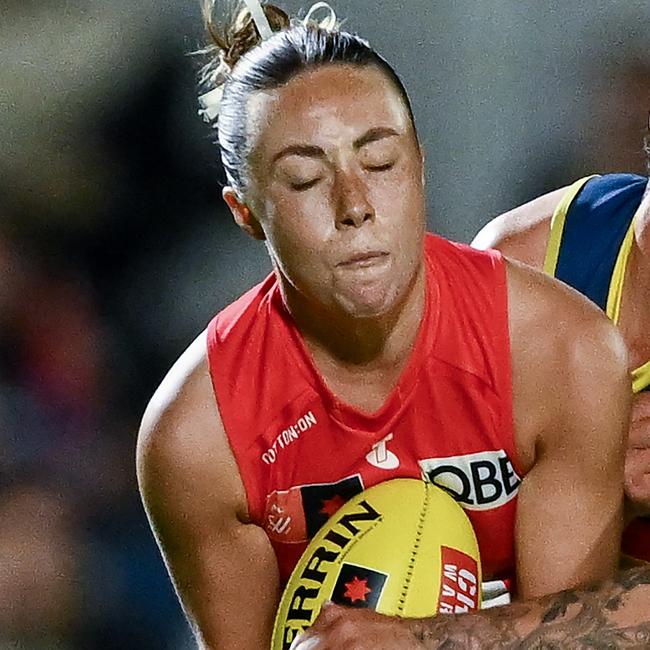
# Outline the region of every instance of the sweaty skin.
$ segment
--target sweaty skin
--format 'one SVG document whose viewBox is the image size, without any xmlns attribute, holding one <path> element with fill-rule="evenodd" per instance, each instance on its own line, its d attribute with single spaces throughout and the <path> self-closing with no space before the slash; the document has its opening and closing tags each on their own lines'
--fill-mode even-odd
<svg viewBox="0 0 650 650">
<path fill-rule="evenodd" d="M 340 399 L 368 412 L 379 408 L 393 389 L 408 359 L 422 315 L 424 290 L 423 243 L 425 218 L 422 155 L 414 129 L 399 93 L 379 69 L 332 64 L 297 76 L 281 88 L 251 99 L 251 128 L 255 133 L 250 161 L 251 182 L 244 196 L 227 187 L 223 195 L 240 227 L 266 244 L 286 303 L 326 383 Z M 516 526 L 517 570 L 520 595 L 528 599 L 613 577 L 622 525 L 622 475 L 629 411 L 629 389 L 626 352 L 617 331 L 597 308 L 559 283 L 515 262 L 507 264 L 516 446 L 521 466 L 527 473 L 520 487 Z M 207 365 L 204 333 L 188 349 L 166 377 L 147 408 L 140 431 L 137 452 L 138 479 L 146 510 L 180 599 L 202 649 L 268 648 L 273 617 L 279 598 L 278 572 L 272 548 L 264 530 L 249 521 L 244 489 L 215 402 Z M 322 648 L 387 647 L 379 642 L 369 645 L 363 638 L 378 638 L 372 630 L 404 630 L 402 621 L 366 613 L 340 614 L 337 621 L 358 631 L 356 645 L 341 646 L 331 639 L 325 612 L 311 636 Z M 412 634 L 405 645 L 391 644 L 390 648 L 415 647 Z"/>
<path fill-rule="evenodd" d="M 629 366 L 631 370 L 640 366 L 650 359 L 650 339 L 647 335 L 647 324 L 650 318 L 650 215 L 650 183 L 634 218 L 635 235 L 625 278 L 619 326 L 629 351 Z M 550 224 L 553 213 L 567 188 L 561 188 L 514 209 L 492 220 L 478 234 L 471 245 L 479 249 L 496 248 L 512 259 L 516 259 L 542 270 L 550 231 Z M 625 489 L 629 502 L 630 515 L 650 514 L 650 393 L 644 392 L 634 395 L 629 441 L 625 464 Z"/>
</svg>

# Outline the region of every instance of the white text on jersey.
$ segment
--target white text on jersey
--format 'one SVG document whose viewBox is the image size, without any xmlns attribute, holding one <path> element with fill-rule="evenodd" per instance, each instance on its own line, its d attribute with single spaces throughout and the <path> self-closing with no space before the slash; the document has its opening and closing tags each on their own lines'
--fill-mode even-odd
<svg viewBox="0 0 650 650">
<path fill-rule="evenodd" d="M 313 427 L 317 422 L 316 417 L 311 410 L 299 418 L 296 422 L 280 432 L 275 439 L 272 445 L 266 452 L 262 453 L 261 457 L 264 463 L 268 464 L 272 464 L 276 461 L 279 451 L 283 449 L 299 438 L 301 434 Z"/>
</svg>

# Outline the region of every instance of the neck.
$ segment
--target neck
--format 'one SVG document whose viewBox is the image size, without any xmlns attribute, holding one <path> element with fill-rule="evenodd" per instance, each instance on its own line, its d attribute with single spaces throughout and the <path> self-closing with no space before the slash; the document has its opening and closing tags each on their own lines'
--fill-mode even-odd
<svg viewBox="0 0 650 650">
<path fill-rule="evenodd" d="M 362 367 L 366 369 L 399 363 L 407 358 L 414 344 L 424 312 L 425 296 L 425 274 L 423 264 L 415 275 L 402 300 L 389 312 L 378 317 L 362 318 L 334 309 L 329 309 L 298 294 L 292 286 L 281 277 L 280 284 L 284 301 L 307 345 L 318 364 L 324 360 L 353 369 Z"/>
</svg>

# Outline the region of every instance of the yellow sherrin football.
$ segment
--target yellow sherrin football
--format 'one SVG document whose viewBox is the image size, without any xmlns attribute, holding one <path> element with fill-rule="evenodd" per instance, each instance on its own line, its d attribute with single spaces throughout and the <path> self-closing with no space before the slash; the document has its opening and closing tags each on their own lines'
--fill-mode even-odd
<svg viewBox="0 0 650 650">
<path fill-rule="evenodd" d="M 313 623 L 323 603 L 328 600 L 353 607 L 369 608 L 384 614 L 406 617 L 426 617 L 442 612 L 464 612 L 480 608 L 481 574 L 478 545 L 470 522 L 463 510 L 444 490 L 424 481 L 413 479 L 395 479 L 370 488 L 352 498 L 332 516 L 311 541 L 291 575 L 276 613 L 271 650 L 288 650 L 295 637 Z"/>
</svg>

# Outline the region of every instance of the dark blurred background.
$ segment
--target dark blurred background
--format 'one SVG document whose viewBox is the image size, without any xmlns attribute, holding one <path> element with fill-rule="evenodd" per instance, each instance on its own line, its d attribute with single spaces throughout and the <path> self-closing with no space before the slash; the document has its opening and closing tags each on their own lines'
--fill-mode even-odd
<svg viewBox="0 0 650 650">
<path fill-rule="evenodd" d="M 196 115 L 196 59 L 187 55 L 202 43 L 198 0 L 46 0 L 3 0 L 0 17 L 0 649 L 191 648 L 192 643 L 140 505 L 135 482 L 134 447 L 139 420 L 149 397 L 173 361 L 221 307 L 263 276 L 269 268 L 264 249 L 235 229 L 220 200 L 222 174 L 213 135 Z M 333 3 L 350 30 L 360 32 L 393 63 L 410 90 L 427 157 L 430 227 L 445 235 L 466 242 L 491 216 L 591 172 L 643 171 L 642 140 L 650 106 L 649 5 L 647 0 L 501 1 L 440 0 L 378 2 L 342 0 Z M 308 6 L 292 1 L 281 5 L 293 12 Z"/>
</svg>

